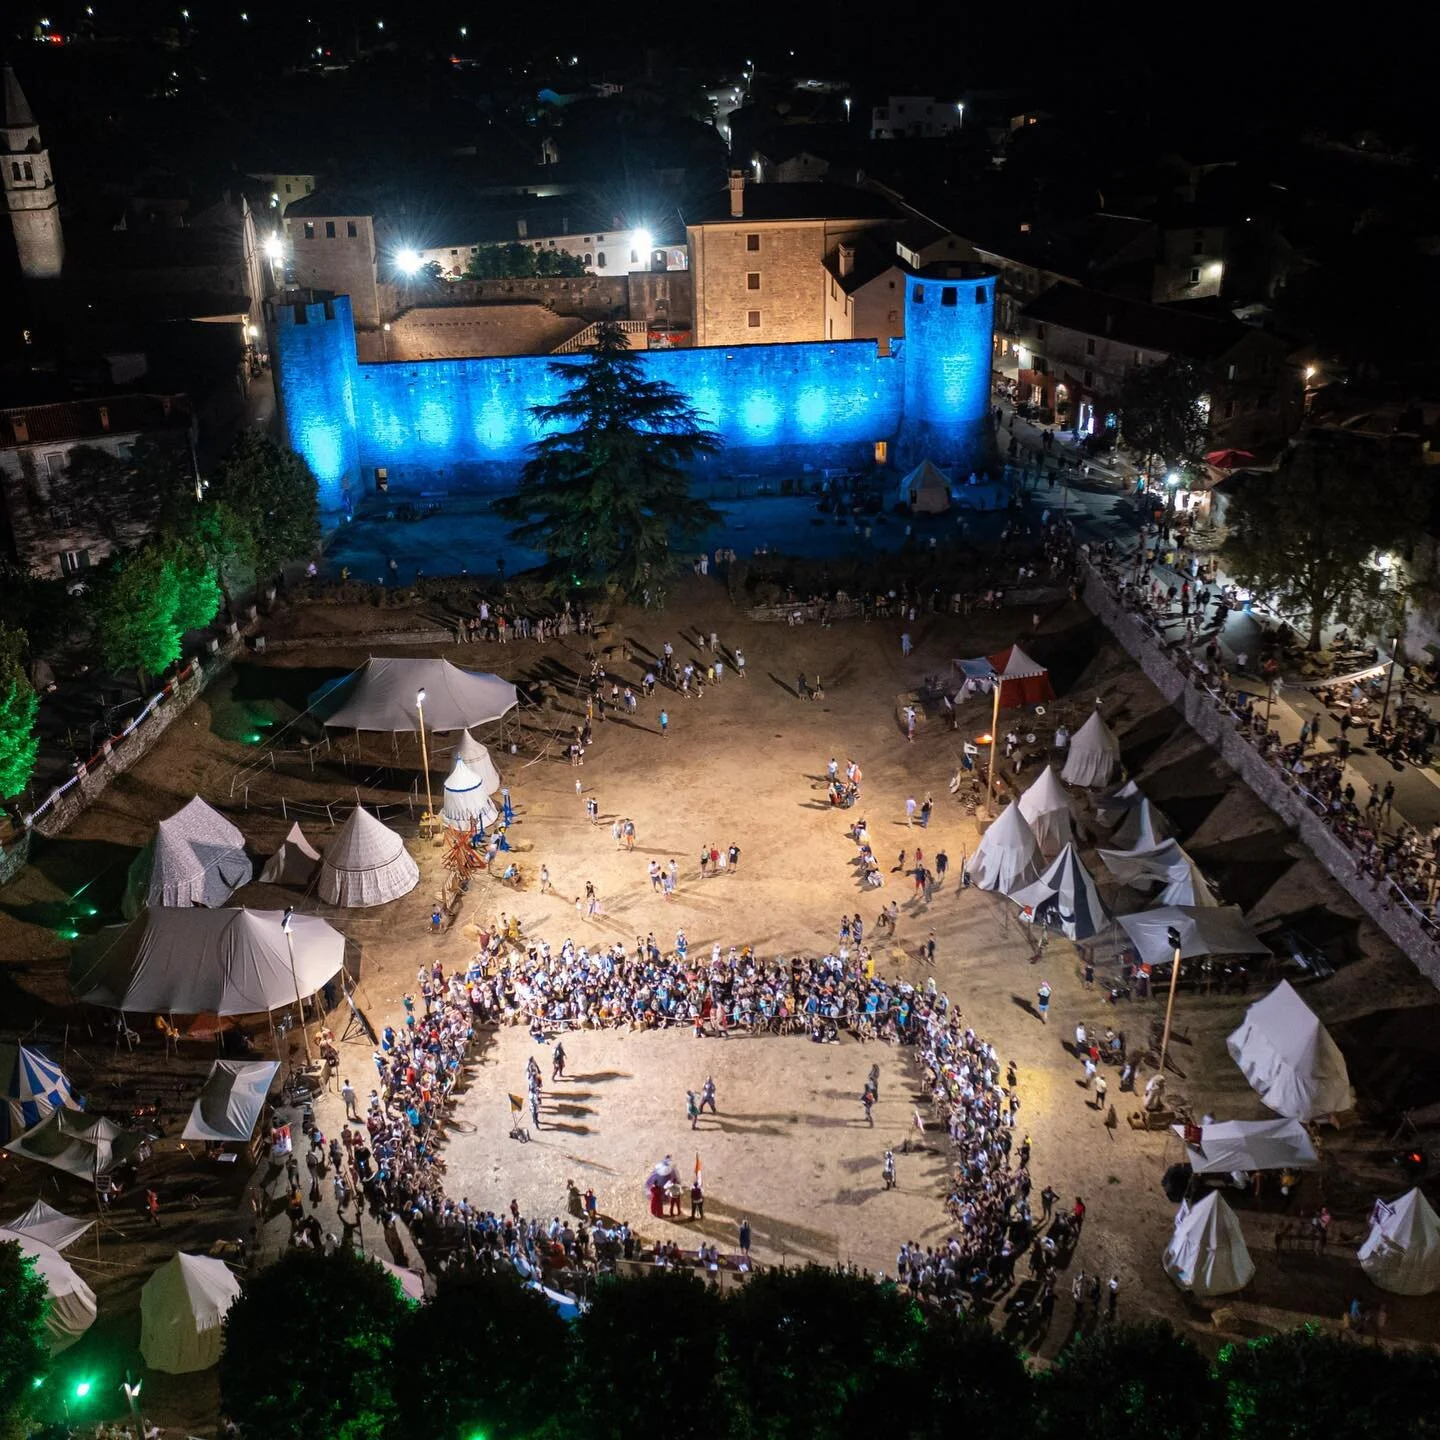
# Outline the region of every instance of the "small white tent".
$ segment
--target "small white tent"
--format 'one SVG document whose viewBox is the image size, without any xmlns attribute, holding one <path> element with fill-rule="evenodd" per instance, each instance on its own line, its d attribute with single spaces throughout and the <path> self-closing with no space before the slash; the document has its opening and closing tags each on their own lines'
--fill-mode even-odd
<svg viewBox="0 0 1440 1440">
<path fill-rule="evenodd" d="M 916 513 L 931 514 L 944 512 L 950 508 L 950 480 L 927 458 L 906 475 L 899 483 L 898 502 L 908 506 Z"/>
<path fill-rule="evenodd" d="M 1007 894 L 1037 877 L 1039 852 L 1035 837 L 1017 804 L 1007 805 L 985 832 L 969 864 L 972 881 L 977 887 Z"/>
<path fill-rule="evenodd" d="M 474 823 L 484 830 L 492 825 L 498 816 L 498 809 L 486 790 L 484 781 L 475 774 L 464 759 L 457 759 L 450 775 L 445 782 L 443 796 L 442 817 L 446 825 L 457 830 L 469 830 Z"/>
<path fill-rule="evenodd" d="M 1071 740 L 1067 758 L 1060 777 L 1068 784 L 1086 787 L 1102 786 L 1111 782 L 1119 757 L 1119 744 L 1117 739 L 1096 709 Z"/>
<path fill-rule="evenodd" d="M 1038 880 L 1009 892 L 1015 904 L 1032 909 L 1036 921 L 1054 925 L 1063 934 L 1074 941 L 1092 938 L 1108 926 L 1110 918 L 1073 844 L 1067 844 Z"/>
<path fill-rule="evenodd" d="M 141 1290 L 141 1326 L 140 1351 L 145 1362 L 151 1369 L 174 1374 L 205 1370 L 219 1362 L 223 1337 L 222 1322 L 235 1298 L 240 1294 L 241 1285 L 223 1261 L 204 1256 L 179 1252 L 152 1274 Z"/>
<path fill-rule="evenodd" d="M 1253 1276 L 1255 1268 L 1246 1246 L 1239 1221 L 1219 1193 L 1213 1189 L 1192 1206 L 1182 1205 L 1175 1221 L 1173 1232 L 1162 1261 L 1165 1270 L 1179 1287 L 1201 1297 L 1229 1294 L 1243 1289 Z"/>
<path fill-rule="evenodd" d="M 76 1343 L 95 1321 L 98 1303 L 92 1290 L 56 1248 L 22 1231 L 0 1228 L 0 1243 L 17 1242 L 22 1252 L 33 1260 L 35 1273 L 45 1280 L 52 1301 L 45 1316 L 51 1352 L 57 1353 Z"/>
<path fill-rule="evenodd" d="M 1043 854 L 1057 855 L 1074 837 L 1069 799 L 1055 770 L 1047 765 L 1020 798 L 1017 805 L 1029 825 Z"/>
<path fill-rule="evenodd" d="M 221 906 L 235 890 L 250 881 L 254 870 L 244 850 L 244 838 L 240 831 L 197 795 L 180 810 L 159 823 L 154 836 L 131 864 L 121 910 L 128 920 L 146 906 Z"/>
<path fill-rule="evenodd" d="M 297 820 L 291 827 L 285 839 L 265 864 L 259 878 L 260 882 L 304 888 L 313 879 L 320 861 L 320 854 L 309 844 Z"/>
<path fill-rule="evenodd" d="M 1136 780 L 1129 779 L 1096 797 L 1094 802 L 1096 817 L 1100 824 L 1106 826 L 1117 826 L 1131 810 L 1138 806 L 1145 798 Z"/>
<path fill-rule="evenodd" d="M 402 838 L 365 809 L 357 806 L 323 854 L 318 891 L 326 903 L 350 907 L 366 907 L 384 904 L 408 893 L 419 881 L 419 867 L 407 851 Z"/>
<path fill-rule="evenodd" d="M 1114 848 L 1140 851 L 1154 848 L 1172 834 L 1171 827 L 1161 812 L 1143 795 L 1137 804 L 1126 812 L 1112 838 Z"/>
<path fill-rule="evenodd" d="M 1283 1118 L 1277 1120 L 1212 1122 L 1201 1125 L 1199 1144 L 1186 1143 L 1187 1157 L 1195 1174 L 1224 1174 L 1247 1173 L 1259 1170 L 1306 1169 L 1319 1167 L 1319 1157 L 1305 1127 L 1298 1121 Z M 1177 1124 L 1171 1128 L 1184 1140 L 1185 1126 Z"/>
<path fill-rule="evenodd" d="M 214 1062 L 182 1134 L 182 1138 L 221 1142 L 249 1142 L 261 1117 L 279 1063 L 272 1061 L 241 1062 L 221 1059 Z"/>
<path fill-rule="evenodd" d="M 1440 1290 L 1440 1219 L 1419 1189 L 1415 1188 L 1393 1202 L 1377 1201 L 1369 1235 L 1358 1251 L 1360 1263 L 1373 1282 L 1381 1288 L 1398 1294 L 1423 1295 Z"/>
<path fill-rule="evenodd" d="M 468 729 L 461 731 L 459 741 L 455 751 L 456 759 L 463 761 L 481 782 L 487 795 L 492 795 L 502 788 L 502 779 L 487 747 L 476 739 Z"/>
<path fill-rule="evenodd" d="M 1 1227 L 17 1235 L 22 1235 L 61 1251 L 83 1236 L 93 1225 L 94 1221 L 76 1219 L 62 1213 L 42 1200 L 37 1200 L 22 1214 Z"/>
<path fill-rule="evenodd" d="M 1351 1109 L 1355 1103 L 1344 1058 L 1332 1037 L 1287 981 L 1281 981 L 1274 991 L 1248 1008 L 1242 1025 L 1227 1038 L 1227 1050 L 1266 1105 L 1278 1114 L 1305 1121 Z"/>
</svg>

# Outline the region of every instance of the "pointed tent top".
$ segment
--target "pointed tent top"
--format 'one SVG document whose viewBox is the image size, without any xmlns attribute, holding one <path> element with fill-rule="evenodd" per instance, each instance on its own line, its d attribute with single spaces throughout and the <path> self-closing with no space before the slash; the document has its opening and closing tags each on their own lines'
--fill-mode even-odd
<svg viewBox="0 0 1440 1440">
<path fill-rule="evenodd" d="M 1016 644 L 988 657 L 997 674 L 1004 679 L 1024 679 L 1048 674 L 1047 668 L 1031 658 Z"/>
<path fill-rule="evenodd" d="M 1056 858 L 1036 881 L 1010 893 L 1010 898 L 1020 906 L 1032 908 L 1038 917 L 1042 908 L 1053 905 L 1061 932 L 1071 939 L 1084 940 L 1097 935 L 1109 925 L 1110 917 L 1101 900 L 1091 877 L 1082 862 L 1074 843 L 1064 845 Z"/>
<path fill-rule="evenodd" d="M 1121 821 L 1113 838 L 1115 848 L 1129 849 L 1137 852 L 1154 848 L 1173 833 L 1167 818 L 1147 797 L 1142 796 L 1138 804 L 1130 808 Z"/>
<path fill-rule="evenodd" d="M 334 840 L 327 846 L 324 861 L 327 867 L 339 870 L 360 870 L 390 863 L 404 850 L 402 837 L 361 806 L 357 806 L 351 813 Z"/>
<path fill-rule="evenodd" d="M 1038 872 L 1037 860 L 1039 852 L 1035 836 L 1017 804 L 1009 804 L 982 836 L 970 864 L 973 882 L 978 888 L 996 890 L 1008 895 L 1015 887 L 1034 879 Z"/>
<path fill-rule="evenodd" d="M 1423 1295 L 1440 1289 L 1440 1219 L 1419 1189 L 1415 1188 L 1378 1210 L 1369 1234 L 1357 1253 L 1362 1267 L 1377 1286 L 1395 1293 Z"/>
<path fill-rule="evenodd" d="M 942 486 L 948 491 L 950 482 L 948 477 L 927 457 L 904 477 L 902 484 L 908 488 L 915 481 L 927 487 Z"/>
<path fill-rule="evenodd" d="M 1055 770 L 1047 765 L 1019 799 L 1019 808 L 1027 820 L 1033 823 L 1037 817 L 1057 811 L 1069 809 L 1069 799 Z"/>
<path fill-rule="evenodd" d="M 1109 784 L 1121 750 L 1118 740 L 1097 709 L 1093 711 L 1079 731 L 1072 737 L 1066 762 L 1060 777 L 1068 784 L 1087 787 Z"/>
<path fill-rule="evenodd" d="M 6 63 L 3 74 L 4 124 L 6 129 L 17 129 L 37 126 L 37 122 L 13 69 L 10 65 Z"/>
<path fill-rule="evenodd" d="M 1176 1217 L 1173 1234 L 1162 1261 L 1164 1269 L 1179 1286 L 1199 1296 L 1228 1294 L 1243 1289 L 1253 1276 L 1255 1267 L 1246 1247 L 1240 1222 L 1217 1190 L 1212 1190 L 1192 1206 L 1182 1206 Z"/>
<path fill-rule="evenodd" d="M 457 758 L 451 773 L 445 782 L 445 790 L 466 793 L 479 787 L 482 783 L 479 777 L 472 771 L 463 758 Z"/>
<path fill-rule="evenodd" d="M 456 758 L 465 762 L 485 787 L 487 794 L 493 794 L 502 787 L 501 778 L 487 747 L 476 739 L 467 728 L 461 731 L 455 753 Z"/>
</svg>

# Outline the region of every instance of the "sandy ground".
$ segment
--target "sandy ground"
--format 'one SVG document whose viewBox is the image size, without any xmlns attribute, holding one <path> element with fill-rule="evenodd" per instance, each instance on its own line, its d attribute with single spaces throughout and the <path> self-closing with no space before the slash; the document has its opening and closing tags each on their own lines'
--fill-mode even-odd
<svg viewBox="0 0 1440 1440">
<path fill-rule="evenodd" d="M 1063 696 L 1044 719 L 1078 715 L 1101 695 L 1126 748 L 1124 757 L 1223 893 L 1260 925 L 1295 923 L 1331 953 L 1339 973 L 1303 993 L 1345 1042 L 1362 1101 L 1357 1122 L 1325 1136 L 1325 1167 L 1293 1199 L 1289 1220 L 1325 1200 L 1338 1222 L 1327 1254 L 1273 1253 L 1278 1197 L 1235 1197 L 1259 1273 L 1220 1317 L 1178 1294 L 1158 1265 L 1173 1215 L 1158 1180 L 1180 1149 L 1175 1139 L 1131 1130 L 1115 1083 L 1116 1129 L 1091 1107 L 1066 1044 L 1078 1019 L 1144 1037 L 1159 1005 L 1108 1006 L 1100 989 L 1085 991 L 1073 946 L 1056 941 L 1038 963 L 1008 901 L 955 885 L 961 854 L 973 851 L 979 831 L 946 791 L 962 738 L 930 725 L 908 746 L 896 722 L 898 699 L 958 656 L 992 651 L 1031 627 L 1029 613 L 919 618 L 914 655 L 901 657 L 898 623 L 788 629 L 738 619 L 715 578 L 684 582 L 666 614 L 625 613 L 602 642 L 689 653 L 698 629 L 745 648 L 749 671 L 689 702 L 669 696 L 670 734 L 657 728 L 658 697 L 631 720 L 600 724 L 581 770 L 560 755 L 585 642 L 452 648 L 450 659 L 554 684 L 561 704 L 523 715 L 515 756 L 489 736 L 519 812 L 514 837 L 530 882 L 519 894 L 481 878 L 468 896 L 467 920 L 510 912 L 532 937 L 629 941 L 652 930 L 665 945 L 682 926 L 694 951 L 751 942 L 765 955 L 828 949 L 842 913 L 859 910 L 869 924 L 892 895 L 902 901 L 899 934 L 879 968 L 924 983 L 917 947 L 936 931 L 935 981 L 1020 1072 L 1022 1128 L 1033 1137 L 1035 1184 L 1085 1198 L 1090 1214 L 1075 1264 L 1120 1276 L 1123 1314 L 1167 1317 L 1206 1342 L 1317 1316 L 1333 1322 L 1353 1294 L 1379 1302 L 1352 1255 L 1374 1195 L 1403 1189 L 1390 1163 L 1394 1103 L 1423 1104 L 1437 1002 L 1433 991 L 1349 904 L 1306 853 L 1174 716 L 1077 606 L 1051 613 L 1025 646 L 1051 665 Z M 548 1086 L 541 1130 L 527 1146 L 508 1139 L 507 1091 L 520 1091 L 532 1040 L 513 1028 L 493 1038 L 462 1103 L 448 1158 L 450 1191 L 495 1208 L 515 1197 L 528 1213 L 564 1213 L 567 1180 L 595 1187 L 603 1209 L 660 1238 L 701 1233 L 726 1245 L 748 1215 L 762 1261 L 840 1260 L 891 1271 L 899 1242 L 944 1237 L 944 1166 L 938 1154 L 900 1155 L 897 1191 L 879 1185 L 881 1153 L 912 1132 L 912 1057 L 886 1047 L 765 1037 L 696 1042 L 688 1032 L 580 1034 L 567 1041 L 570 1079 Z M 421 885 L 384 911 L 330 913 L 313 898 L 257 884 L 236 898 L 255 907 L 299 906 L 328 916 L 361 948 L 362 1006 L 378 1025 L 396 1018 L 419 963 L 463 967 L 473 948 L 460 926 L 433 937 L 427 924 L 443 852 L 418 838 L 403 803 L 417 792 L 418 756 L 408 743 L 347 760 L 321 753 L 312 769 L 287 728 L 314 686 L 364 660 L 366 611 L 356 609 L 354 647 L 281 653 L 242 664 L 60 840 L 37 845 L 33 866 L 0 896 L 0 999 L 15 1031 L 34 1020 L 47 1038 L 71 1041 L 70 1064 L 94 1096 L 120 1065 L 159 1090 L 160 1050 L 153 1036 L 118 1063 L 94 1016 L 63 1010 L 64 929 L 112 920 L 126 866 L 153 823 L 198 791 L 237 821 L 259 856 L 269 853 L 297 813 L 317 844 L 330 833 L 325 809 L 361 799 L 388 802 L 422 866 Z M 249 1229 L 241 1175 L 206 1172 L 165 1138 L 153 1169 L 165 1208 L 159 1232 L 142 1225 L 136 1202 L 122 1201 L 96 1264 L 83 1265 L 101 1297 L 102 1322 L 66 1363 L 135 1363 L 137 1285 L 165 1254 Z M 1266 1114 L 1223 1050 L 1246 998 L 1181 995 L 1173 1092 L 1225 1119 Z M 887 866 L 900 849 L 948 850 L 952 874 L 927 906 L 897 882 L 862 894 L 846 826 L 863 813 Z M 640 1187 L 651 1163 L 668 1152 L 686 1174 L 700 1153 L 708 1205 L 704 1222 L 650 1220 Z M 207 1384 L 146 1377 L 157 1411 L 203 1434 L 215 1403 Z M 37 1192 L 74 1211 L 84 1196 L 10 1160 L 0 1166 L 0 1215 L 15 1214 Z M 1429 1341 L 1440 1328 L 1440 1301 L 1387 1297 L 1390 1338 Z M 829 756 L 860 762 L 866 780 L 859 812 L 833 811 L 823 797 Z M 689 1131 L 683 1092 L 714 1074 L 721 1113 Z M 697 852 L 708 843 L 741 845 L 739 873 L 700 878 Z M 680 894 L 667 905 L 645 878 L 650 857 L 680 863 Z M 883 1074 L 874 1130 L 864 1124 L 857 1094 L 877 1057 Z M 906 828 L 903 801 L 931 792 L 938 807 L 928 832 Z M 265 1172 L 267 1246 L 283 1239 L 274 1171 Z M 825 677 L 826 701 L 802 704 L 792 692 L 796 670 Z M 344 1068 L 368 1091 L 370 1045 L 346 1043 Z M 605 902 L 600 920 L 578 919 L 573 901 L 591 879 Z M 1048 1028 L 1028 1008 L 1042 976 L 1056 991 Z M 637 851 L 617 851 L 609 826 L 616 816 L 636 821 Z M 198 1077 L 214 1050 L 185 1041 L 181 1070 Z M 978 735 L 990 721 L 977 702 L 962 717 L 962 731 Z M 175 1134 L 189 1099 L 165 1084 Z M 321 1101 L 321 1128 L 339 1130 L 338 1100 Z M 1038 1350 L 1051 1355 L 1064 1340 L 1061 1316 Z M 557 893 L 540 896 L 533 877 L 546 862 Z M 433 758 L 435 794 L 448 766 L 444 739 Z M 621 683 L 638 680 L 641 667 L 610 658 Z M 249 736 L 278 736 L 274 765 Z M 588 825 L 582 800 L 595 797 L 603 823 Z M 322 629 L 345 629 L 327 607 Z M 296 629 L 322 623 L 300 610 Z"/>
</svg>

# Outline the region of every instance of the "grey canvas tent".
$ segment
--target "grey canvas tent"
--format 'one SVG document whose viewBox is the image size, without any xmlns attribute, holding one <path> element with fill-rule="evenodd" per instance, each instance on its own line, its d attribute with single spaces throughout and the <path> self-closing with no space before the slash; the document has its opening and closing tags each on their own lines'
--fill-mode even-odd
<svg viewBox="0 0 1440 1440">
<path fill-rule="evenodd" d="M 159 823 L 154 836 L 131 865 L 122 902 L 123 916 L 133 919 L 145 906 L 221 906 L 236 889 L 252 880 L 253 871 L 240 830 L 197 796 L 174 814 Z"/>
<path fill-rule="evenodd" d="M 1243 1289 L 1254 1275 L 1254 1264 L 1248 1252 L 1239 1221 L 1219 1193 L 1213 1189 L 1193 1205 L 1182 1205 L 1177 1215 L 1171 1239 L 1165 1250 L 1162 1263 L 1166 1272 L 1179 1287 L 1201 1297 L 1229 1294 Z"/>
<path fill-rule="evenodd" d="M 1085 787 L 1109 785 L 1117 766 L 1119 757 L 1119 742 L 1096 709 L 1072 737 L 1061 777 L 1067 784 Z"/>
<path fill-rule="evenodd" d="M 463 759 L 457 759 L 450 775 L 444 783 L 442 818 L 447 826 L 463 831 L 475 826 L 486 830 L 496 821 L 499 812 L 481 780 Z"/>
<path fill-rule="evenodd" d="M 278 1062 L 268 1061 L 245 1062 L 221 1059 L 213 1063 L 182 1134 L 182 1138 L 218 1142 L 245 1143 L 252 1138 L 264 1110 L 270 1087 L 280 1067 Z"/>
<path fill-rule="evenodd" d="M 1319 1157 L 1304 1126 L 1298 1121 L 1283 1118 L 1277 1120 L 1212 1122 L 1202 1125 L 1198 1144 L 1186 1143 L 1187 1158 L 1195 1174 L 1248 1174 L 1256 1170 L 1309 1169 L 1319 1167 Z M 1171 1127 L 1183 1139 L 1186 1130 L 1182 1124 Z"/>
<path fill-rule="evenodd" d="M 999 891 L 1007 895 L 1014 889 L 1034 879 L 1038 874 L 1039 848 L 1029 826 L 1016 803 L 1007 806 L 984 833 L 969 864 L 972 881 L 978 888 Z"/>
<path fill-rule="evenodd" d="M 22 1235 L 58 1250 L 63 1251 L 90 1230 L 95 1222 L 70 1217 L 41 1200 L 37 1200 L 23 1214 L 4 1224 L 3 1228 L 13 1234 Z"/>
<path fill-rule="evenodd" d="M 1370 1233 L 1358 1252 L 1361 1266 L 1376 1285 L 1390 1292 L 1409 1295 L 1424 1295 L 1440 1290 L 1440 1220 L 1420 1190 L 1416 1187 L 1393 1202 L 1377 1201 L 1372 1217 Z"/>
<path fill-rule="evenodd" d="M 350 676 L 311 701 L 327 728 L 396 733 L 418 733 L 420 723 L 417 693 L 425 691 L 423 711 L 426 732 L 448 732 L 498 721 L 519 703 L 515 686 L 498 675 L 463 670 L 442 659 L 414 658 L 372 658 Z"/>
<path fill-rule="evenodd" d="M 1019 809 L 1029 825 L 1043 854 L 1056 855 L 1074 839 L 1074 833 L 1069 798 L 1055 770 L 1047 765 L 1018 800 Z"/>
<path fill-rule="evenodd" d="M 125 929 L 102 932 L 90 946 L 76 948 L 69 984 L 78 997 L 86 1002 L 139 1014 L 236 1015 L 266 1013 L 295 1003 L 297 991 L 302 996 L 317 992 L 340 971 L 344 960 L 345 938 L 317 916 L 293 914 L 288 944 L 282 912 L 231 908 L 216 910 L 153 910 Z"/>
<path fill-rule="evenodd" d="M 1143 891 L 1150 891 L 1159 885 L 1160 891 L 1154 903 L 1166 906 L 1213 907 L 1219 904 L 1192 858 L 1174 839 L 1166 839 L 1149 848 L 1141 850 L 1100 849 L 1097 853 L 1109 871 L 1122 883 Z"/>
<path fill-rule="evenodd" d="M 302 888 L 308 885 L 318 870 L 321 855 L 309 844 L 297 820 L 291 827 L 284 840 L 264 866 L 259 877 L 261 882 Z"/>
<path fill-rule="evenodd" d="M 104 1117 L 93 1118 L 78 1110 L 63 1108 L 53 1112 L 30 1130 L 10 1141 L 3 1148 L 11 1155 L 36 1160 L 63 1172 L 92 1183 L 118 1165 L 123 1165 L 139 1152 L 147 1142 L 144 1133 L 124 1129 Z"/>
<path fill-rule="evenodd" d="M 1208 907 L 1166 906 L 1118 916 L 1118 922 L 1132 941 L 1142 961 L 1151 965 L 1174 957 L 1167 933 L 1173 927 L 1180 932 L 1182 958 L 1210 955 L 1269 954 L 1269 950 L 1244 921 L 1239 906 Z"/>
<path fill-rule="evenodd" d="M 950 508 L 950 480 L 927 458 L 901 479 L 898 492 L 898 503 L 909 506 L 914 512 L 925 514 L 942 513 Z"/>
<path fill-rule="evenodd" d="M 493 795 L 502 788 L 502 779 L 487 747 L 476 739 L 469 730 L 462 730 L 455 751 L 455 758 L 464 762 L 483 785 L 486 795 Z"/>
<path fill-rule="evenodd" d="M 1261 1099 L 1275 1113 L 1303 1121 L 1350 1110 L 1355 1103 L 1343 1054 L 1320 1021 L 1288 983 L 1282 980 L 1273 992 L 1249 1007 L 1240 1027 L 1227 1038 L 1227 1049 Z"/>
<path fill-rule="evenodd" d="M 1054 927 L 1073 941 L 1093 938 L 1109 925 L 1110 918 L 1074 845 L 1068 843 L 1038 879 L 1008 893 L 1015 903 L 1032 910 L 1036 921 Z"/>
<path fill-rule="evenodd" d="M 405 847 L 402 837 L 358 805 L 324 852 L 318 885 L 319 896 L 329 904 L 361 908 L 385 904 L 406 894 L 419 882 L 419 868 Z"/>
<path fill-rule="evenodd" d="M 1121 823 L 1127 814 L 1146 798 L 1135 779 L 1128 779 L 1095 798 L 1095 816 L 1101 825 L 1112 827 Z"/>
<path fill-rule="evenodd" d="M 1172 829 L 1163 814 L 1146 797 L 1141 796 L 1139 803 L 1127 810 L 1112 837 L 1113 848 L 1139 851 L 1155 847 L 1172 834 Z"/>
</svg>

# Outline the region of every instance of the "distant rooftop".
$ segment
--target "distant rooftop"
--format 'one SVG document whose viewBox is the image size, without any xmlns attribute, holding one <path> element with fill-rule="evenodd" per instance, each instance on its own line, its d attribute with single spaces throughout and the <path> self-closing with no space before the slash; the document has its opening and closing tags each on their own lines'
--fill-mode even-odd
<svg viewBox="0 0 1440 1440">
<path fill-rule="evenodd" d="M 1060 281 L 1024 308 L 1023 314 L 1033 321 L 1051 324 L 1087 335 L 1102 336 L 1138 348 L 1202 360 L 1215 358 L 1234 346 L 1249 330 L 1237 322 L 1207 317 L 1176 308 L 1131 300 Z"/>
<path fill-rule="evenodd" d="M 689 225 L 734 224 L 747 220 L 760 222 L 841 219 L 897 219 L 901 213 L 891 201 L 877 192 L 824 182 L 771 183 L 761 184 L 746 182 L 743 193 L 743 216 L 732 216 L 729 187 L 715 191 L 684 217 Z"/>
<path fill-rule="evenodd" d="M 189 429 L 192 419 L 191 401 L 184 395 L 123 394 L 111 396 L 0 410 L 0 450 L 34 444 L 80 442 L 116 434 Z"/>
</svg>

